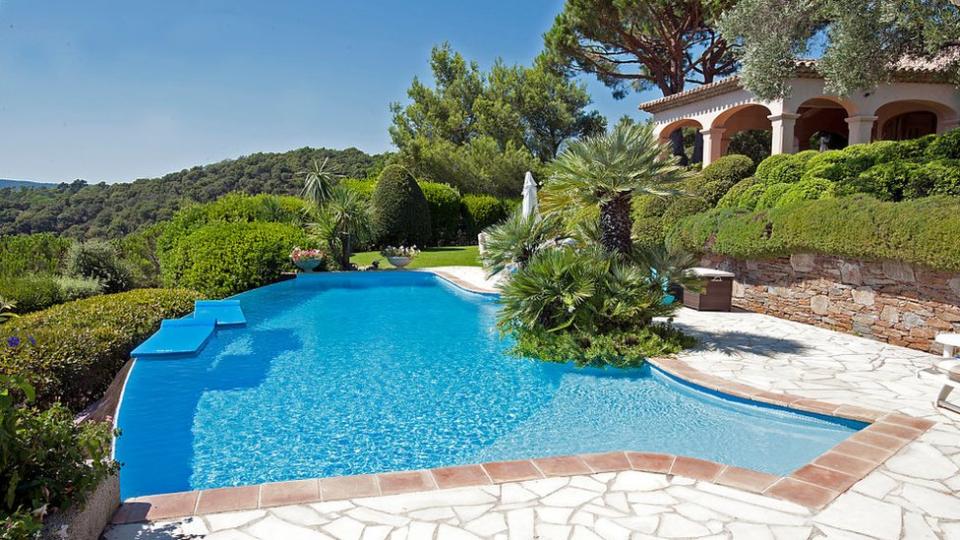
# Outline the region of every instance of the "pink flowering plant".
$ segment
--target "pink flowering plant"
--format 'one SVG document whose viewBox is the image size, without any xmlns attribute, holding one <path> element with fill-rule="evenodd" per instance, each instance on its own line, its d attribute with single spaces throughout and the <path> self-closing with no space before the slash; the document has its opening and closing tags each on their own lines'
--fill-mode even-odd
<svg viewBox="0 0 960 540">
<path fill-rule="evenodd" d="M 415 245 L 409 247 L 401 246 L 399 247 L 387 246 L 380 251 L 381 255 L 388 258 L 393 257 L 405 257 L 411 259 L 415 258 L 420 252 Z"/>
<path fill-rule="evenodd" d="M 316 249 L 302 249 L 298 247 L 294 247 L 290 255 L 291 260 L 295 263 L 306 260 L 320 260 L 324 259 L 326 254 L 322 250 Z"/>
</svg>

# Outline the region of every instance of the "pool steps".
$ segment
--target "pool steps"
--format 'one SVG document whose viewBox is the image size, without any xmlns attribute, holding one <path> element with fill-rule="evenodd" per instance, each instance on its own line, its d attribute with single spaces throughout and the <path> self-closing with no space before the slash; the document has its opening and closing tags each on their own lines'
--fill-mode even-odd
<svg viewBox="0 0 960 540">
<path fill-rule="evenodd" d="M 245 324 L 246 320 L 238 300 L 197 300 L 194 311 L 189 317 L 178 319 L 164 319 L 161 323 L 160 329 L 132 351 L 131 356 L 138 359 L 172 359 L 190 357 L 200 352 L 212 336 L 218 326 L 236 326 Z"/>
</svg>

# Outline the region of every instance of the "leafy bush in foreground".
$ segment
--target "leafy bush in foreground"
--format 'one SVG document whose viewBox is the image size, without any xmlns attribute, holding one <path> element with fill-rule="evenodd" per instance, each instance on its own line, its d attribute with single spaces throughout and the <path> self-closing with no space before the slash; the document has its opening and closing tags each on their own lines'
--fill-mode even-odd
<svg viewBox="0 0 960 540">
<path fill-rule="evenodd" d="M 180 317 L 192 311 L 194 300 L 202 297 L 196 291 L 168 289 L 139 289 L 128 292 L 98 296 L 66 303 L 13 319 L 0 326 L 0 375 L 20 376 L 36 388 L 36 405 L 46 406 L 58 401 L 76 412 L 101 396 L 117 372 L 129 358 L 130 351 L 158 328 L 162 319 Z"/>
<path fill-rule="evenodd" d="M 896 203 L 879 201 L 865 194 L 839 198 L 815 200 L 756 212 L 719 208 L 684 219 L 668 236 L 670 245 L 696 252 L 710 252 L 742 259 L 763 259 L 805 252 L 874 260 L 897 260 L 945 271 L 960 271 L 960 197 L 936 196 Z"/>
<path fill-rule="evenodd" d="M 294 247 L 311 247 L 304 230 L 299 227 L 282 223 L 262 222 L 214 222 L 196 229 L 160 255 L 161 270 L 164 284 L 169 287 L 182 287 L 198 290 L 210 297 L 221 298 L 266 284 L 277 279 L 284 270 L 293 268 L 289 260 L 289 254 Z"/>
<path fill-rule="evenodd" d="M 38 411 L 22 404 L 32 401 L 33 388 L 19 379 L 2 377 L 0 381 L 0 458 L 0 485 L 4 486 L 4 496 L 0 501 L 0 538 L 25 540 L 34 538 L 41 525 L 41 518 L 47 512 L 82 503 L 90 492 L 109 475 L 118 472 L 118 464 L 110 459 L 111 427 L 108 423 L 75 423 L 70 411 L 58 404 L 46 410 Z"/>
</svg>

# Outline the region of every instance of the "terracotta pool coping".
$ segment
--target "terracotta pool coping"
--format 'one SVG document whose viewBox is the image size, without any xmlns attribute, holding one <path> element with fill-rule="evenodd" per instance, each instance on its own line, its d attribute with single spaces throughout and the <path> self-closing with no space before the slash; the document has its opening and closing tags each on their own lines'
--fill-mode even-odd
<svg viewBox="0 0 960 540">
<path fill-rule="evenodd" d="M 868 423 L 866 427 L 787 476 L 780 476 L 685 456 L 643 452 L 623 451 L 487 463 L 411 471 L 302 480 L 138 497 L 126 500 L 113 516 L 112 523 L 117 524 L 168 519 L 204 514 L 387 495 L 497 484 L 546 478 L 631 470 L 681 476 L 714 483 L 784 500 L 815 509 L 825 506 L 936 423 L 927 420 L 848 405 L 838 405 L 787 394 L 764 391 L 704 373 L 675 358 L 650 359 L 651 364 L 684 381 L 747 400 Z"/>
</svg>

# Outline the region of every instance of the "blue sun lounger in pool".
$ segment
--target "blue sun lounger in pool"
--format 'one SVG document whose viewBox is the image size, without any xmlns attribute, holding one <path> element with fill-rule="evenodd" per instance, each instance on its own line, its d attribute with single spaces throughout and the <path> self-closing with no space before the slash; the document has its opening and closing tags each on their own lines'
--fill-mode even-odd
<svg viewBox="0 0 960 540">
<path fill-rule="evenodd" d="M 158 331 L 132 351 L 131 356 L 140 359 L 166 359 L 191 356 L 201 350 L 213 334 L 215 330 L 216 320 L 211 318 L 164 319 Z"/>
<path fill-rule="evenodd" d="M 246 323 L 245 316 L 240 306 L 239 300 L 199 300 L 195 302 L 194 318 L 203 319 L 211 319 L 215 320 L 218 326 L 242 325 Z"/>
</svg>

